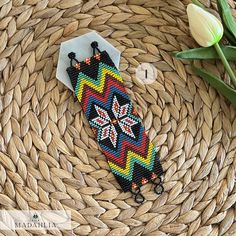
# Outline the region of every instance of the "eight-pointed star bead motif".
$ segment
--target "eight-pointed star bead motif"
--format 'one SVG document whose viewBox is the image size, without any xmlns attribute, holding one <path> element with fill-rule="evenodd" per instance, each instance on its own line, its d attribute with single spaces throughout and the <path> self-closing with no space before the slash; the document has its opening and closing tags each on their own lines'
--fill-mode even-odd
<svg viewBox="0 0 236 236">
<path fill-rule="evenodd" d="M 95 109 L 97 113 L 97 117 L 93 118 L 90 122 L 91 126 L 97 128 L 98 130 L 98 139 L 100 140 L 109 139 L 114 147 L 118 146 L 117 145 L 117 138 L 118 134 L 115 125 L 118 124 L 123 132 L 129 136 L 135 138 L 135 136 L 132 130 L 132 126 L 133 126 L 138 123 L 135 119 L 133 119 L 130 111 L 131 109 L 130 103 L 124 104 L 125 105 L 120 105 L 118 101 L 116 96 L 114 96 L 112 103 L 112 105 L 111 110 L 115 118 L 111 118 L 106 110 L 102 108 L 97 105 L 95 105 Z"/>
</svg>

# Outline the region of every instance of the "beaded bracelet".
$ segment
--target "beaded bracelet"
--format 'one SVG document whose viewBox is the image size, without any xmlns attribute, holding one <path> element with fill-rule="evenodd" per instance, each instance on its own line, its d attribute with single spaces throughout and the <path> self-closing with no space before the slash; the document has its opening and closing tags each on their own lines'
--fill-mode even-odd
<svg viewBox="0 0 236 236">
<path fill-rule="evenodd" d="M 91 43 L 93 50 L 93 56 L 80 62 L 77 60 L 74 52 L 69 53 L 68 56 L 70 59 L 70 67 L 66 68 L 77 98 L 80 103 L 98 142 L 102 150 L 106 157 L 111 170 L 124 192 L 129 191 L 134 194 L 136 202 L 140 203 L 144 201 L 144 197 L 141 193 L 140 187 L 146 183 L 151 182 L 155 184 L 154 190 L 157 194 L 161 194 L 164 190 L 161 179 L 163 174 L 163 170 L 158 157 L 154 146 L 149 140 L 145 132 L 145 130 L 137 113 L 133 106 L 129 97 L 125 90 L 122 78 L 119 71 L 116 67 L 106 51 L 99 51 L 98 44 L 96 41 Z"/>
</svg>

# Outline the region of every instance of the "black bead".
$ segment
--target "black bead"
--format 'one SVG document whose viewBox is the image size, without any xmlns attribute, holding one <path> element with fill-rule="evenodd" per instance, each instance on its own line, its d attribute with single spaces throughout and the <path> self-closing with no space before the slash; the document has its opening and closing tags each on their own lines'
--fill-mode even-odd
<svg viewBox="0 0 236 236">
<path fill-rule="evenodd" d="M 92 49 L 93 48 L 97 48 L 98 46 L 98 42 L 97 41 L 93 41 L 91 44 Z"/>
<path fill-rule="evenodd" d="M 70 52 L 68 55 L 69 58 L 71 59 L 75 59 L 76 55 L 74 52 Z"/>
</svg>

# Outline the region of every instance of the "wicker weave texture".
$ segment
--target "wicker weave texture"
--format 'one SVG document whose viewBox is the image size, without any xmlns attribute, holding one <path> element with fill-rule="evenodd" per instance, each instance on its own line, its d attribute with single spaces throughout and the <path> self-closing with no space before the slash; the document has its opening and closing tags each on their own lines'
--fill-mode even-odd
<svg viewBox="0 0 236 236">
<path fill-rule="evenodd" d="M 183 236 L 194 235 L 236 235 L 236 185 L 236 109 L 229 105 L 224 98 L 192 73 L 189 61 L 174 60 L 169 53 L 197 46 L 189 33 L 186 11 L 187 0 L 92 0 L 88 1 L 76 0 L 12 0 L 0 0 L 0 8 L 0 133 L 0 206 L 5 209 L 71 209 L 73 230 L 69 232 L 51 231 L 46 235 L 60 235 L 123 236 L 148 235 L 152 236 L 177 235 Z M 149 183 L 142 190 L 146 202 L 141 205 L 135 203 L 130 193 L 123 193 L 114 178 L 100 149 L 78 102 L 70 91 L 55 78 L 60 43 L 64 41 L 83 34 L 94 29 L 122 52 L 120 68 L 126 89 L 142 120 L 149 137 L 159 150 L 159 155 L 165 171 L 164 185 L 165 191 L 159 198 Z M 153 84 L 145 85 L 136 80 L 135 69 L 141 62 L 151 62 L 158 70 L 157 80 Z M 208 61 L 201 62 L 202 66 L 228 80 L 220 62 Z M 216 10 L 215 2 L 206 0 L 205 4 Z M 21 235 L 33 235 L 34 232 L 22 231 Z"/>
</svg>

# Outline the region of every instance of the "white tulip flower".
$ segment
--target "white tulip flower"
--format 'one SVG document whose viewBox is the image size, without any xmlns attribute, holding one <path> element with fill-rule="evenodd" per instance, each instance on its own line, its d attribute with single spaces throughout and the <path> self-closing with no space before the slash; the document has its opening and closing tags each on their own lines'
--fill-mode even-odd
<svg viewBox="0 0 236 236">
<path fill-rule="evenodd" d="M 221 39 L 223 35 L 223 27 L 220 21 L 213 15 L 196 5 L 191 3 L 187 7 L 187 13 L 189 21 L 189 25 L 191 33 L 193 37 L 200 46 L 205 47 L 209 47 L 219 42 Z"/>
</svg>

